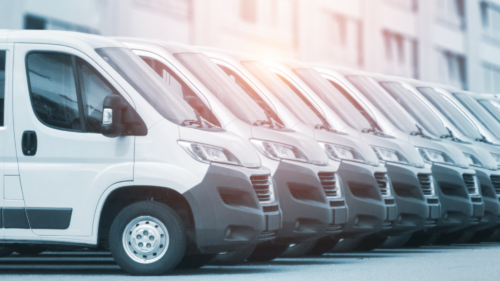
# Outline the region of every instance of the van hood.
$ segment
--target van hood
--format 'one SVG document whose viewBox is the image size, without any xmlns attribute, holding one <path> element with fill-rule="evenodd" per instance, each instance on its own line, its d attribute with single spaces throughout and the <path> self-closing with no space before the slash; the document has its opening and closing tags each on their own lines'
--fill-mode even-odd
<svg viewBox="0 0 500 281">
<path fill-rule="evenodd" d="M 444 143 L 455 147 L 464 153 L 470 154 L 476 157 L 482 164 L 485 169 L 493 170 L 497 170 L 497 163 L 491 155 L 487 150 L 479 146 L 474 143 L 464 143 L 448 140 L 444 140 Z"/>
<path fill-rule="evenodd" d="M 256 168 L 261 166 L 261 161 L 257 151 L 249 142 L 241 137 L 226 131 L 215 132 L 196 129 L 179 126 L 179 130 L 180 140 L 206 144 L 224 148 L 228 150 L 237 157 L 244 167 Z"/>
<path fill-rule="evenodd" d="M 255 139 L 266 140 L 291 145 L 296 147 L 302 151 L 313 164 L 322 165 L 328 165 L 329 160 L 326 154 L 318 143 L 312 138 L 304 134 L 291 130 L 275 130 L 267 128 L 255 126 L 251 126 L 252 133 L 252 137 Z"/>
<path fill-rule="evenodd" d="M 335 144 L 353 148 L 361 154 L 364 158 L 367 164 L 375 167 L 379 166 L 379 160 L 377 156 L 371 147 L 365 142 L 357 138 L 350 136 L 346 134 L 339 134 L 330 132 L 323 130 L 314 129 L 314 134 L 316 141 Z"/>
<path fill-rule="evenodd" d="M 416 147 L 419 147 L 431 149 L 443 152 L 447 154 L 453 161 L 457 166 L 466 169 L 470 167 L 466 158 L 463 154 L 462 151 L 455 146 L 448 144 L 444 142 L 440 139 L 432 139 L 424 138 L 420 136 L 413 136 L 409 136 L 410 143 Z"/>
</svg>

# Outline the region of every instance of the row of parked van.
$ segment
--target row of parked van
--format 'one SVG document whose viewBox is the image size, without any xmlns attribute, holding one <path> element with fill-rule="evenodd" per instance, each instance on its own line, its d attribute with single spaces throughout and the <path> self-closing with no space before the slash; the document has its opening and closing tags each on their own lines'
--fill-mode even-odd
<svg viewBox="0 0 500 281">
<path fill-rule="evenodd" d="M 58 31 L 16 31 L 0 30 L 0 140 L 3 145 L 0 154 L 3 196 L 0 200 L 0 255 L 38 253 L 52 247 L 92 247 L 109 250 L 118 264 L 128 273 L 140 275 L 159 275 L 177 268 L 197 268 L 210 263 L 230 265 L 246 261 L 269 261 L 280 256 L 320 255 L 333 250 L 370 250 L 384 245 L 411 246 L 485 240 L 491 237 L 500 222 L 500 99 L 409 79 L 360 72 L 334 66 L 264 58 L 219 49 L 188 46 L 171 42 L 131 38 L 112 38 Z"/>
</svg>

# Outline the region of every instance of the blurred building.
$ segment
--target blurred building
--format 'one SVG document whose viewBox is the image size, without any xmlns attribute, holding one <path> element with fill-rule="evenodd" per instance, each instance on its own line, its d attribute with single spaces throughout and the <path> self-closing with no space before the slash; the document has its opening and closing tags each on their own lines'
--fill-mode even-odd
<svg viewBox="0 0 500 281">
<path fill-rule="evenodd" d="M 132 36 L 163 39 L 198 45 L 208 45 L 259 54 L 288 57 L 308 61 L 338 64 L 360 69 L 417 78 L 427 81 L 444 83 L 479 92 L 500 93 L 500 0 L 86 0 L 1 0 L 0 28 L 54 29 L 71 30 L 113 36 Z"/>
</svg>

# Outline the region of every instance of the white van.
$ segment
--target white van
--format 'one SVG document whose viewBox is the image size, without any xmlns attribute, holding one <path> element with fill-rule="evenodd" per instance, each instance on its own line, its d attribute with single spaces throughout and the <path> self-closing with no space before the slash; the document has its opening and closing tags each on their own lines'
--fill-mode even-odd
<svg viewBox="0 0 500 281">
<path fill-rule="evenodd" d="M 116 262 L 128 273 L 142 275 L 158 275 L 178 267 L 188 268 L 200 266 L 217 253 L 236 249 L 255 242 L 268 225 L 278 229 L 279 217 L 266 220 L 259 199 L 264 194 L 270 203 L 275 199 L 269 169 L 262 167 L 259 156 L 247 141 L 220 128 L 201 121 L 190 106 L 169 87 L 140 59 L 118 42 L 98 36 L 56 31 L 15 31 L 1 30 L 0 35 L 0 87 L 1 109 L 0 139 L 3 148 L 0 152 L 1 198 L 0 242 L 3 250 L 30 244 L 57 244 L 109 248 Z"/>
</svg>

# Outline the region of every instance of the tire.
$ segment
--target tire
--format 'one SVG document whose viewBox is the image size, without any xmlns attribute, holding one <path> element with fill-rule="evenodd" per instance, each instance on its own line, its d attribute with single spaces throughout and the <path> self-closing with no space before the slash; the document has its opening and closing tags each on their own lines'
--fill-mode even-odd
<svg viewBox="0 0 500 281">
<path fill-rule="evenodd" d="M 32 256 L 37 255 L 45 251 L 47 249 L 46 248 L 40 245 L 19 245 L 14 248 L 14 251 L 23 256 Z"/>
<path fill-rule="evenodd" d="M 186 234 L 182 221 L 176 212 L 170 207 L 158 202 L 150 201 L 142 201 L 130 205 L 124 208 L 116 217 L 111 226 L 109 236 L 109 244 L 111 253 L 114 259 L 123 270 L 133 275 L 161 275 L 174 269 L 179 263 L 183 257 L 186 250 Z M 149 250 L 148 244 L 151 245 Z"/>
<path fill-rule="evenodd" d="M 313 249 L 316 244 L 318 240 L 319 239 L 313 239 L 308 241 L 296 244 L 290 245 L 288 249 L 282 254 L 281 253 L 280 257 L 285 258 L 294 258 L 301 257 L 306 255 Z"/>
<path fill-rule="evenodd" d="M 267 262 L 272 260 L 278 257 L 283 253 L 289 248 L 289 245 L 279 245 L 273 244 L 270 240 L 269 242 L 265 242 L 257 245 L 255 249 L 251 255 L 247 258 L 248 261 L 253 262 Z"/>
<path fill-rule="evenodd" d="M 346 238 L 342 240 L 340 240 L 338 244 L 334 246 L 330 252 L 335 253 L 340 253 L 353 252 L 358 245 L 361 241 L 362 238 Z"/>
<path fill-rule="evenodd" d="M 456 231 L 456 232 L 440 234 L 439 238 L 434 241 L 433 245 L 448 245 L 460 243 L 464 243 L 470 239 L 474 235 L 474 231 Z"/>
<path fill-rule="evenodd" d="M 2 246 L 1 248 L 0 246 L 0 257 L 6 257 L 10 255 L 14 252 L 14 248 L 10 247 L 6 247 Z"/>
<path fill-rule="evenodd" d="M 394 249 L 403 247 L 411 238 L 412 237 L 412 233 L 408 233 L 410 234 L 405 234 L 398 236 L 389 237 L 381 247 L 381 248 L 388 249 Z"/>
<path fill-rule="evenodd" d="M 251 244 L 240 249 L 222 254 L 219 254 L 208 264 L 213 265 L 226 266 L 235 265 L 239 264 L 243 262 L 252 254 L 256 247 L 256 244 Z"/>
<path fill-rule="evenodd" d="M 496 228 L 490 228 L 480 231 L 476 232 L 468 242 L 469 243 L 479 243 L 488 241 L 494 234 L 496 230 Z"/>
<path fill-rule="evenodd" d="M 307 255 L 310 256 L 320 256 L 326 253 L 331 251 L 338 243 L 339 239 L 330 236 L 319 239 L 317 242 L 311 250 Z"/>
<path fill-rule="evenodd" d="M 365 252 L 371 251 L 377 248 L 379 248 L 384 244 L 387 239 L 387 237 L 383 237 L 378 235 L 379 234 L 372 234 L 362 238 L 360 242 L 354 249 L 354 251 L 358 251 Z"/>
<path fill-rule="evenodd" d="M 439 236 L 439 234 L 429 234 L 422 231 L 418 231 L 418 232 L 413 233 L 411 237 L 402 247 L 407 248 L 418 248 L 418 247 L 432 244 Z"/>
<path fill-rule="evenodd" d="M 177 265 L 175 269 L 178 270 L 183 270 L 198 269 L 206 265 L 212 261 L 218 254 L 193 254 L 195 255 L 190 255 L 184 256 L 178 265 Z"/>
</svg>

